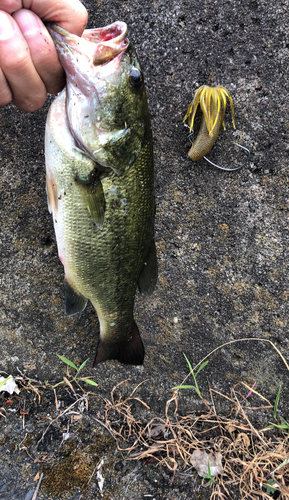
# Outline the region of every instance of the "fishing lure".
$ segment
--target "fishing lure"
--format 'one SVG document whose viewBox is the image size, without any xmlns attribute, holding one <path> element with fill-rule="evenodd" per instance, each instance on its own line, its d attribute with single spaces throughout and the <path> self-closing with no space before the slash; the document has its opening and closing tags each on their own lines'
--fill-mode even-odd
<svg viewBox="0 0 289 500">
<path fill-rule="evenodd" d="M 193 128 L 195 116 L 199 103 L 203 114 L 199 132 L 188 153 L 189 157 L 194 161 L 199 161 L 204 157 L 208 162 L 221 169 L 230 171 L 240 169 L 248 160 L 251 152 L 245 147 L 235 143 L 238 146 L 246 150 L 249 154 L 245 162 L 239 167 L 232 169 L 226 169 L 215 164 L 208 160 L 205 156 L 212 148 L 217 139 L 219 133 L 222 126 L 225 130 L 225 112 L 228 97 L 231 107 L 233 128 L 235 128 L 235 121 L 233 101 L 228 91 L 224 88 L 219 86 L 213 87 L 203 85 L 196 92 L 193 100 L 189 106 L 183 121 L 186 122 L 192 132 Z"/>
</svg>

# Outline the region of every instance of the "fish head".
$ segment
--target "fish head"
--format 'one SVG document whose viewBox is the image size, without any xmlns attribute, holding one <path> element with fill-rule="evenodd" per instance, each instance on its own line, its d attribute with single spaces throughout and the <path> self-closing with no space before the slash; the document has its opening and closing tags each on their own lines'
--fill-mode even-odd
<svg viewBox="0 0 289 500">
<path fill-rule="evenodd" d="M 143 77 L 136 52 L 127 38 L 127 24 L 118 21 L 106 27 L 84 31 L 82 37 L 71 34 L 62 28 L 54 24 L 49 25 L 49 30 L 57 49 L 58 55 L 67 77 L 66 90 L 66 112 L 70 130 L 76 146 L 102 167 L 111 169 L 119 174 L 130 168 L 140 152 L 147 133 L 150 133 L 150 123 Z"/>
</svg>

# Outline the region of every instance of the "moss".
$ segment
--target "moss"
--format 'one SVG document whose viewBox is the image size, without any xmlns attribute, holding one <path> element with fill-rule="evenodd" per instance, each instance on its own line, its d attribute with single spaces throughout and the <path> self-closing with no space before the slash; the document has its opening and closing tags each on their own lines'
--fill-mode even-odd
<svg viewBox="0 0 289 500">
<path fill-rule="evenodd" d="M 33 441 L 32 435 L 31 434 L 27 436 L 25 440 L 25 446 L 30 447 L 32 445 Z"/>
<path fill-rule="evenodd" d="M 99 433 L 96 436 L 96 442 L 87 446 L 79 445 L 79 443 L 73 439 L 65 441 L 60 451 L 62 456 L 58 463 L 41 465 L 41 469 L 44 474 L 42 486 L 45 491 L 50 495 L 55 495 L 60 498 L 64 498 L 72 492 L 77 489 L 87 492 L 93 482 L 89 481 L 105 452 L 112 450 L 114 446 L 114 440 L 110 437 L 104 436 Z"/>
<path fill-rule="evenodd" d="M 10 440 L 11 439 L 9 435 L 4 435 L 0 436 L 0 444 L 1 446 L 7 444 Z"/>
</svg>

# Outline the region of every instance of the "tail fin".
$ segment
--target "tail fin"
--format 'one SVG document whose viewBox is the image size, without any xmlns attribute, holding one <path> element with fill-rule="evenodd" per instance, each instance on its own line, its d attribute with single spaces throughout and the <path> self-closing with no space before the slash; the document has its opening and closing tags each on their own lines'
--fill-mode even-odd
<svg viewBox="0 0 289 500">
<path fill-rule="evenodd" d="M 98 343 L 97 350 L 93 366 L 95 366 L 99 363 L 106 360 L 113 359 L 125 364 L 138 365 L 142 365 L 143 363 L 145 353 L 143 343 L 140 336 L 138 328 L 135 322 L 134 323 L 132 329 L 125 335 L 121 341 L 114 341 L 102 339 L 100 338 Z"/>
</svg>

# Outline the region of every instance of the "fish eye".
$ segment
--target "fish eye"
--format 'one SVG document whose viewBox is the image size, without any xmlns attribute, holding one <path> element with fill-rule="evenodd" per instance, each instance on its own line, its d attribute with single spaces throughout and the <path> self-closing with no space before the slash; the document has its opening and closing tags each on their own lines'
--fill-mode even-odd
<svg viewBox="0 0 289 500">
<path fill-rule="evenodd" d="M 143 76 L 140 70 L 136 68 L 132 68 L 132 69 L 129 76 L 129 81 L 131 85 L 134 89 L 139 89 L 143 84 Z"/>
</svg>

